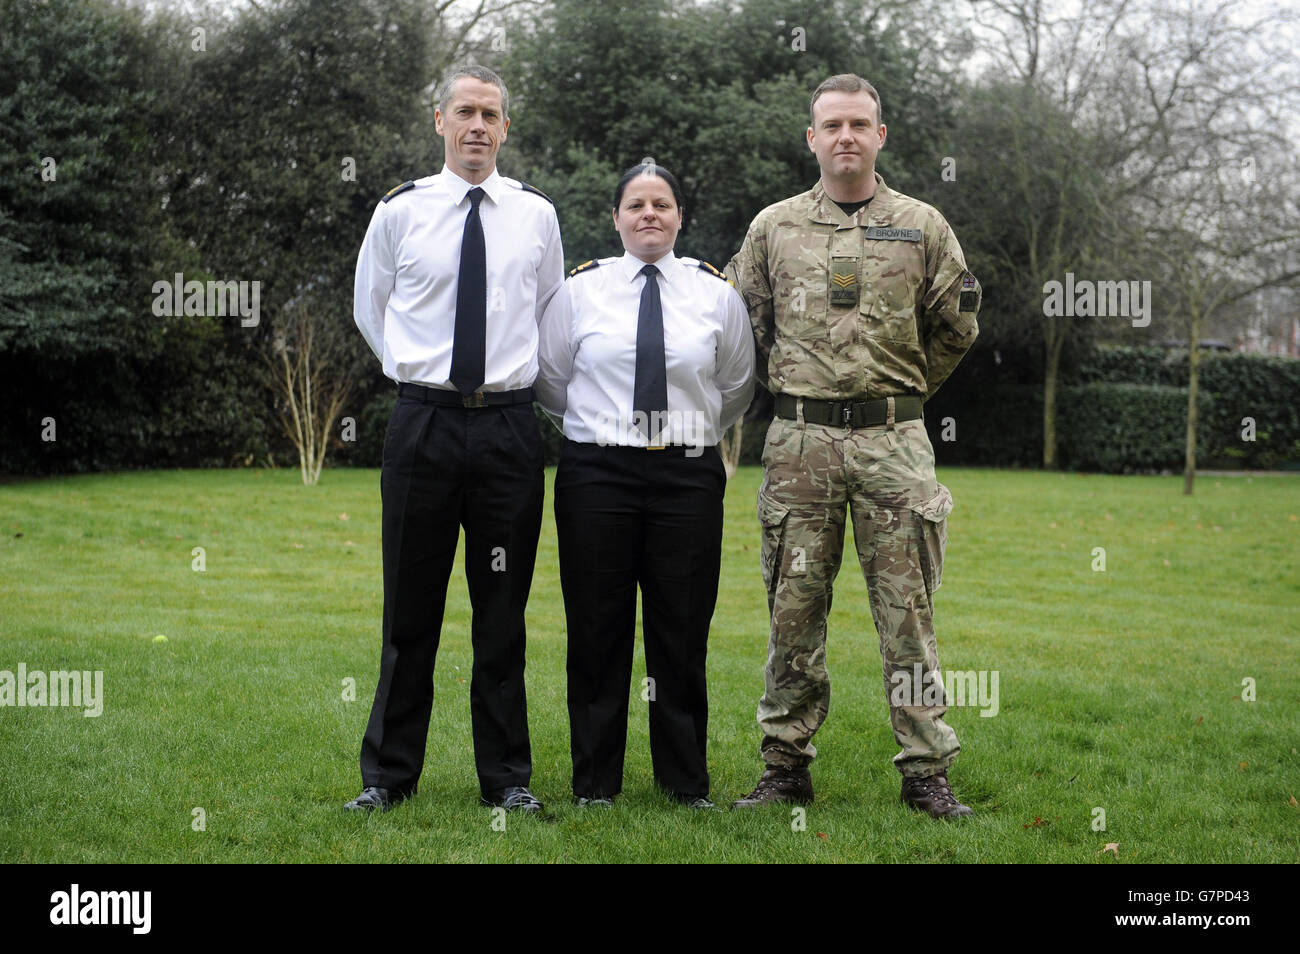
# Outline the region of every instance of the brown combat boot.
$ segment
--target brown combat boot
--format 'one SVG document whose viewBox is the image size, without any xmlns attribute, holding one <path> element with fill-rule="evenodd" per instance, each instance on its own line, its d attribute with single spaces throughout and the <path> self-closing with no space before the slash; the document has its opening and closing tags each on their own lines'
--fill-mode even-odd
<svg viewBox="0 0 1300 954">
<path fill-rule="evenodd" d="M 945 774 L 942 773 L 923 778 L 903 778 L 901 796 L 902 802 L 912 808 L 940 819 L 954 818 L 973 814 L 972 809 L 958 802 L 952 791 Z"/>
<path fill-rule="evenodd" d="M 743 798 L 732 803 L 732 809 L 757 807 L 761 805 L 782 802 L 789 802 L 799 804 L 810 804 L 814 797 L 810 774 L 806 767 L 795 768 L 775 765 L 765 769 L 754 791 Z"/>
</svg>

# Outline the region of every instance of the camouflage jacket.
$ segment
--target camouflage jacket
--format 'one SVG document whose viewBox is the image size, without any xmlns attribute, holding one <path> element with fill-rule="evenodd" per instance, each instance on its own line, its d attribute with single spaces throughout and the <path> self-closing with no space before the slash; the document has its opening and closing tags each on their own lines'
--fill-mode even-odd
<svg viewBox="0 0 1300 954">
<path fill-rule="evenodd" d="M 725 271 L 746 302 L 756 337 L 758 380 L 771 391 L 821 399 L 872 398 L 909 393 L 930 397 L 960 361 L 976 337 L 981 289 L 966 267 L 960 245 L 942 215 L 931 206 L 889 189 L 877 172 L 874 199 L 852 216 L 846 216 L 818 183 L 812 190 L 765 208 L 752 222 L 742 247 Z"/>
</svg>

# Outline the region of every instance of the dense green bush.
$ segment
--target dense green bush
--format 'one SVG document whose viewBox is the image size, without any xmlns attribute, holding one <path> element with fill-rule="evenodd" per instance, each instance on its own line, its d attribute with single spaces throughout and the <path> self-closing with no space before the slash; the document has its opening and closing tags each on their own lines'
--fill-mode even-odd
<svg viewBox="0 0 1300 954">
<path fill-rule="evenodd" d="M 1200 389 L 1214 396 L 1210 413 L 1200 418 L 1198 432 L 1207 448 L 1207 464 L 1251 468 L 1300 467 L 1300 361 L 1277 357 L 1225 354 L 1203 359 L 1200 365 Z M 1243 433 L 1248 434 L 1247 418 L 1254 424 L 1254 441 L 1243 439 Z"/>
<path fill-rule="evenodd" d="M 962 466 L 1035 467 L 1042 463 L 1042 388 L 1036 386 L 1014 385 L 984 390 L 949 388 L 950 381 L 925 405 L 925 421 L 938 465 Z"/>
<path fill-rule="evenodd" d="M 1063 367 L 1064 381 L 1057 398 L 1059 457 L 1064 468 L 1122 473 L 1182 470 L 1184 462 L 1188 369 L 1186 352 L 1152 347 L 1097 347 L 1083 353 L 1074 368 Z M 1272 468 L 1300 466 L 1300 362 L 1283 358 L 1233 354 L 1203 354 L 1199 363 L 1198 427 L 1198 467 Z M 983 356 L 974 352 L 926 406 L 926 421 L 939 465 L 1039 466 L 1042 446 L 1042 389 L 995 375 Z M 954 440 L 944 440 L 946 419 L 953 421 Z M 1249 440 L 1249 421 L 1253 421 L 1255 440 Z"/>
<path fill-rule="evenodd" d="M 1060 458 L 1063 468 L 1118 473 L 1134 473 L 1182 470 L 1185 455 L 1187 389 L 1160 385 L 1109 383 L 1094 383 L 1061 389 L 1058 403 L 1058 434 Z M 1207 414 L 1212 398 L 1203 392 L 1198 398 L 1198 413 Z M 1198 433 L 1198 453 L 1204 453 L 1204 433 Z"/>
<path fill-rule="evenodd" d="M 1199 379 L 1198 414 L 1198 466 L 1269 468 L 1300 465 L 1300 362 L 1282 357 L 1218 353 L 1203 354 L 1199 362 Z M 1182 390 L 1182 413 L 1185 417 L 1188 364 L 1186 351 L 1155 348 L 1098 348 L 1084 358 L 1079 367 L 1077 384 L 1102 382 L 1163 385 Z M 1084 456 L 1093 459 L 1106 456 L 1089 450 Z"/>
<path fill-rule="evenodd" d="M 1089 384 L 1101 382 L 1160 385 L 1175 387 L 1186 387 L 1188 378 L 1187 351 L 1150 347 L 1121 346 L 1117 347 L 1094 347 L 1082 356 L 1077 369 L 1068 382 L 1072 384 Z"/>
<path fill-rule="evenodd" d="M 356 424 L 352 441 L 338 439 L 330 448 L 327 464 L 360 467 L 380 467 L 382 463 L 384 437 L 397 397 L 397 389 L 389 379 L 383 378 L 374 391 L 360 390 L 341 411 L 340 422 L 336 429 L 341 435 L 344 418 L 352 418 Z"/>
<path fill-rule="evenodd" d="M 9 354 L 0 356 L 0 404 L 6 411 L 0 419 L 0 473 L 31 474 L 166 467 L 221 467 L 261 463 L 283 440 L 256 368 L 216 343 L 194 337 L 173 344 L 169 337 L 164 351 L 154 359 L 95 354 L 56 367 Z M 43 440 L 43 421 L 53 418 L 54 441 Z"/>
</svg>

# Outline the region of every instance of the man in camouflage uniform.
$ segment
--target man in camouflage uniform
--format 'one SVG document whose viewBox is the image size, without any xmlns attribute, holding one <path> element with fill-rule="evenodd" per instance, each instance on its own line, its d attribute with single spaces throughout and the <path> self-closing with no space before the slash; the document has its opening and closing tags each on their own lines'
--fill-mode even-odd
<svg viewBox="0 0 1300 954">
<path fill-rule="evenodd" d="M 812 190 L 768 207 L 757 216 L 726 272 L 746 301 L 757 340 L 759 381 L 774 394 L 776 414 L 766 437 L 758 512 L 762 527 L 762 567 L 772 617 L 765 689 L 758 710 L 765 770 L 754 792 L 733 804 L 736 809 L 773 802 L 811 802 L 813 794 L 808 765 L 817 753 L 811 741 L 829 711 L 829 680 L 825 663 L 826 623 L 842 552 L 847 505 L 878 631 L 893 732 L 902 750 L 893 760 L 903 776 L 902 801 L 937 818 L 970 814 L 954 797 L 945 774 L 960 749 L 955 733 L 941 718 L 946 710 L 932 619 L 932 598 L 941 581 L 946 519 L 953 499 L 935 477 L 933 451 L 921 418 L 921 403 L 937 390 L 975 340 L 980 290 L 947 223 L 934 208 L 888 188 L 873 166 L 886 137 L 877 91 L 862 78 L 847 73 L 824 81 L 813 94 L 807 141 L 822 170 Z"/>
</svg>

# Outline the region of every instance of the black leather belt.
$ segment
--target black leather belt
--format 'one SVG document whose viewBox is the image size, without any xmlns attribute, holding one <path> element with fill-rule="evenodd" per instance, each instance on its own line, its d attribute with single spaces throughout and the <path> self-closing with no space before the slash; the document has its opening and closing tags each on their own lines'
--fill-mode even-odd
<svg viewBox="0 0 1300 954">
<path fill-rule="evenodd" d="M 400 383 L 399 388 L 399 396 L 413 399 L 423 403 L 470 408 L 528 403 L 535 399 L 532 387 L 510 391 L 492 392 L 479 391 L 469 395 L 463 395 L 455 390 L 434 388 L 414 383 Z"/>
<path fill-rule="evenodd" d="M 839 427 L 854 428 L 881 426 L 888 422 L 888 399 L 831 401 L 803 398 L 803 417 L 805 422 Z M 915 395 L 899 395 L 893 397 L 895 423 L 922 419 L 922 399 Z M 777 394 L 774 401 L 776 415 L 785 419 L 798 420 L 798 402 L 802 399 L 786 394 Z"/>
</svg>

